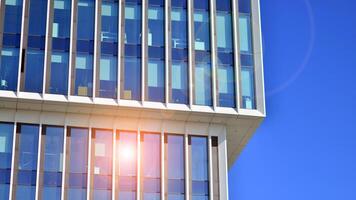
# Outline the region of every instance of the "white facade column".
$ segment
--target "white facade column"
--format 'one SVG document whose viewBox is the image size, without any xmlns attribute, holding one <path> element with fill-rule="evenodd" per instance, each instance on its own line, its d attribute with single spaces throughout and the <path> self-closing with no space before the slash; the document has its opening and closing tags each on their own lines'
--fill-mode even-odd
<svg viewBox="0 0 356 200">
<path fill-rule="evenodd" d="M 193 84 L 194 86 L 193 78 L 193 74 L 195 63 L 195 49 L 194 40 L 195 42 L 194 33 L 194 0 L 187 0 L 188 20 L 188 58 L 189 62 L 188 67 L 188 72 L 189 78 L 188 76 L 189 94 L 189 105 L 191 109 L 194 103 L 194 89 Z"/>
<path fill-rule="evenodd" d="M 238 0 L 232 0 L 232 18 L 233 38 L 234 60 L 234 64 L 235 88 L 235 93 L 236 99 L 235 97 L 236 105 L 236 111 L 239 112 L 241 105 L 241 94 L 240 90 L 241 82 L 240 72 L 241 68 L 240 57 L 240 52 L 239 31 L 239 15 Z"/>
<path fill-rule="evenodd" d="M 92 174 L 92 160 L 91 162 L 92 154 L 92 144 L 93 138 L 92 140 L 93 132 L 95 130 L 91 130 L 94 129 L 90 126 L 89 125 L 88 135 L 89 133 L 88 144 L 88 161 L 87 178 L 87 200 L 90 200 L 91 195 L 92 191 L 91 185 L 92 179 L 93 178 L 91 172 Z"/>
<path fill-rule="evenodd" d="M 61 200 L 65 200 L 66 199 L 65 194 L 65 190 L 66 186 L 65 183 L 66 179 L 66 175 L 67 155 L 67 130 L 68 128 L 66 124 L 64 126 L 64 134 L 63 139 L 64 137 L 63 145 L 62 162 L 62 179 L 61 196 Z"/>
<path fill-rule="evenodd" d="M 42 142 L 42 123 L 39 124 L 38 138 L 38 142 L 37 159 L 37 163 L 36 180 L 35 198 L 35 199 L 39 199 L 40 181 L 40 173 L 42 169 L 41 168 L 41 162 Z"/>
<path fill-rule="evenodd" d="M 17 134 L 17 125 L 18 127 L 16 120 L 14 121 L 13 138 L 12 154 L 11 163 L 11 170 L 10 181 L 9 196 L 9 200 L 11 200 L 16 197 L 13 197 L 14 177 L 15 167 L 17 167 L 17 163 L 15 163 L 16 153 Z"/>
<path fill-rule="evenodd" d="M 216 9 L 215 0 L 210 0 L 210 26 L 211 38 L 210 43 L 211 41 L 211 63 L 212 63 L 211 67 L 211 71 L 212 89 L 211 87 L 212 93 L 212 103 L 214 110 L 216 110 L 217 104 L 217 97 L 218 91 L 217 93 L 218 88 L 217 83 L 217 68 L 218 64 L 217 59 L 218 54 L 217 53 L 216 32 Z"/>
<path fill-rule="evenodd" d="M 46 92 L 47 87 L 48 88 L 46 83 L 47 83 L 47 73 L 49 70 L 51 64 L 51 60 L 52 38 L 52 25 L 54 10 L 52 5 L 54 4 L 53 0 L 48 0 L 47 7 L 47 12 L 46 29 L 45 46 L 44 57 L 44 61 L 43 80 L 42 91 L 42 95 L 43 97 Z"/>
<path fill-rule="evenodd" d="M 141 132 L 140 127 L 137 131 L 137 188 L 136 199 L 139 200 L 141 199 Z"/>
<path fill-rule="evenodd" d="M 97 93 L 98 89 L 96 88 L 100 88 L 100 80 L 97 78 L 100 77 L 100 71 L 99 67 L 100 67 L 101 47 L 101 7 L 102 1 L 100 0 L 96 0 L 95 3 L 95 16 L 94 35 L 94 43 L 93 72 L 93 90 L 92 95 L 93 93 L 93 99 L 95 99 L 95 97 L 99 96 L 99 93 Z"/>
</svg>

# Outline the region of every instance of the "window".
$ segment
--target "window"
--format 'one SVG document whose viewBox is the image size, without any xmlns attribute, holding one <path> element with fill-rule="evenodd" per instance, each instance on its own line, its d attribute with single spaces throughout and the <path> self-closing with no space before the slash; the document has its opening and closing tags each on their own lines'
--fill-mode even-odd
<svg viewBox="0 0 356 200">
<path fill-rule="evenodd" d="M 141 100 L 141 25 L 141 2 L 125 2 L 125 35 L 124 39 L 125 47 L 125 58 L 124 65 L 122 73 L 123 84 L 122 99 L 135 100 Z"/>
<path fill-rule="evenodd" d="M 69 137 L 69 141 L 68 150 L 69 154 L 67 157 L 68 163 L 69 161 L 68 167 L 66 171 L 68 179 L 67 182 L 68 183 L 67 190 L 67 200 L 87 200 L 87 180 L 88 158 L 88 129 L 80 128 L 69 128 L 67 135 Z"/>
<path fill-rule="evenodd" d="M 245 54 L 252 53 L 252 49 L 251 34 L 251 28 L 250 16 L 242 14 L 239 19 L 239 23 L 240 39 L 240 51 Z"/>
<path fill-rule="evenodd" d="M 22 0 L 5 0 L 4 16 L 3 39 L 2 49 L 0 48 L 1 55 L 0 60 L 0 89 L 4 90 L 17 91 L 17 81 L 19 61 L 19 52 L 21 32 L 22 8 Z"/>
<path fill-rule="evenodd" d="M 217 5 L 216 26 L 217 52 L 218 65 L 217 68 L 217 85 L 218 89 L 217 96 L 217 105 L 221 107 L 235 107 L 235 77 L 233 49 L 232 27 L 231 0 L 221 0 Z"/>
<path fill-rule="evenodd" d="M 93 63 L 94 41 L 94 32 L 95 0 L 79 0 L 77 6 L 78 4 L 77 29 L 77 54 L 75 62 L 75 68 L 73 73 L 74 83 L 72 79 L 72 84 L 74 84 L 74 91 L 71 92 L 75 95 L 92 97 L 93 89 Z"/>
<path fill-rule="evenodd" d="M 18 142 L 17 153 L 15 163 L 18 163 L 17 169 L 15 169 L 16 178 L 14 177 L 15 186 L 16 184 L 15 191 L 15 199 L 20 200 L 35 200 L 35 195 L 37 168 L 38 147 L 39 131 L 39 126 L 37 125 L 21 124 L 17 124 L 17 135 L 19 143 Z"/>
<path fill-rule="evenodd" d="M 47 80 L 46 89 L 46 93 L 68 95 L 68 82 L 69 60 L 70 32 L 71 12 L 71 0 L 54 0 L 52 31 L 52 50 L 51 63 L 47 70 L 47 75 L 46 73 Z"/>
<path fill-rule="evenodd" d="M 96 96 L 100 97 L 109 98 L 117 98 L 117 71 L 118 63 L 117 65 L 118 53 L 118 5 L 118 1 L 112 1 L 106 0 L 102 2 L 101 9 L 101 51 L 100 66 L 98 67 L 99 75 L 96 84 L 97 92 Z"/>
<path fill-rule="evenodd" d="M 17 48 L 9 48 L 5 47 L 1 49 L 0 70 L 0 89 L 3 90 L 7 90 L 16 91 L 17 89 L 17 79 L 19 60 L 19 49 Z"/>
<path fill-rule="evenodd" d="M 64 131 L 64 127 L 46 126 L 42 126 L 42 141 L 44 148 L 42 151 L 44 152 L 44 156 L 42 160 L 43 164 L 43 173 L 40 173 L 40 179 L 43 184 L 43 189 L 41 186 L 39 190 L 42 190 L 42 199 L 60 200 L 61 198 L 62 177 L 63 167 L 63 153 Z"/>
<path fill-rule="evenodd" d="M 171 19 L 172 39 L 171 43 L 172 47 L 171 51 L 172 55 L 172 64 L 170 70 L 170 80 L 169 78 L 171 88 L 170 97 L 170 102 L 173 103 L 188 104 L 189 97 L 188 92 L 189 92 L 188 87 L 188 38 L 187 25 L 188 27 L 187 18 L 187 4 L 186 0 L 182 0 L 181 2 L 177 1 L 172 1 Z"/>
<path fill-rule="evenodd" d="M 147 76 L 148 76 L 147 80 L 148 96 L 148 101 L 164 102 L 165 92 L 164 88 L 165 82 L 164 76 L 165 77 L 164 61 L 161 60 L 151 59 L 148 61 L 148 65 Z"/>
<path fill-rule="evenodd" d="M 117 195 L 116 199 L 136 200 L 137 182 L 137 134 L 129 132 L 120 132 L 117 134 L 116 151 L 116 155 L 118 159 L 116 161 L 116 178 L 118 185 L 116 188 L 118 188 Z"/>
<path fill-rule="evenodd" d="M 142 200 L 160 200 L 161 186 L 161 145 L 160 134 L 151 134 L 147 133 L 142 135 L 142 150 L 141 154 L 142 154 L 141 158 L 142 162 L 142 180 L 141 178 L 142 184 Z"/>
<path fill-rule="evenodd" d="M 211 68 L 211 56 L 210 49 L 211 51 L 210 42 L 210 29 L 209 4 L 209 0 L 200 1 L 202 0 L 194 0 L 194 18 L 195 50 L 194 88 L 194 104 L 199 105 L 210 106 L 212 105 Z"/>
<path fill-rule="evenodd" d="M 192 200 L 209 200 L 209 177 L 208 168 L 209 170 L 208 163 L 208 142 L 206 137 L 201 137 L 189 136 L 190 143 L 190 150 L 191 172 L 191 177 L 192 181 L 191 184 Z"/>
<path fill-rule="evenodd" d="M 184 141 L 184 136 L 172 135 L 166 135 L 165 143 L 166 143 L 166 162 L 167 184 L 166 192 L 167 194 L 167 200 L 185 200 L 185 165 L 184 158 L 185 160 Z"/>
<path fill-rule="evenodd" d="M 20 76 L 24 76 L 25 82 L 20 84 L 22 84 L 21 89 L 22 91 L 31 92 L 42 93 L 43 83 L 44 59 L 45 38 L 46 32 L 47 6 L 47 0 L 38 0 L 34 1 L 30 1 L 28 32 L 27 50 L 25 59 L 26 63 L 24 70 Z"/>
<path fill-rule="evenodd" d="M 113 156 L 112 158 L 113 146 L 112 148 L 113 140 L 113 135 L 112 131 L 102 130 L 94 130 L 93 129 L 94 133 L 92 137 L 94 141 L 93 142 L 93 149 L 92 154 L 94 165 L 92 170 L 93 178 L 93 199 L 107 200 L 111 200 L 112 192 L 112 162 Z"/>
<path fill-rule="evenodd" d="M 0 199 L 8 199 L 9 197 L 10 182 L 11 172 L 12 150 L 13 146 L 13 131 L 14 125 L 9 123 L 0 123 L 0 178 L 1 176 L 0 183 Z"/>
<path fill-rule="evenodd" d="M 241 89 L 242 97 L 243 105 L 242 103 L 243 108 L 250 109 L 255 109 L 254 87 L 254 69 L 250 67 L 242 67 L 241 80 L 242 89 Z"/>
</svg>

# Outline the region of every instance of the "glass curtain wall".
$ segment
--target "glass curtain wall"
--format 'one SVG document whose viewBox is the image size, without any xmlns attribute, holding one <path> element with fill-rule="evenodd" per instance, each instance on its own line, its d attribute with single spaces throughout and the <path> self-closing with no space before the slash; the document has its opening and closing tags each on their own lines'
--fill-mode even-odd
<svg viewBox="0 0 356 200">
<path fill-rule="evenodd" d="M 69 128 L 67 132 L 67 142 L 68 140 L 67 148 L 69 148 L 67 158 L 68 162 L 66 172 L 67 181 L 66 179 L 67 188 L 66 186 L 67 198 L 69 200 L 87 200 L 87 181 L 88 159 L 88 144 L 89 134 L 88 129 L 82 128 Z"/>
<path fill-rule="evenodd" d="M 74 95 L 92 97 L 93 83 L 93 64 L 94 42 L 94 36 L 95 14 L 95 0 L 78 0 L 77 9 L 77 39 L 76 43 L 77 51 L 76 55 L 75 66 L 72 77 L 74 77 Z"/>
<path fill-rule="evenodd" d="M 92 155 L 93 165 L 91 174 L 93 178 L 93 186 L 92 184 L 93 191 L 93 195 L 92 199 L 99 200 L 112 200 L 112 163 L 113 155 L 112 157 L 113 147 L 113 132 L 110 130 L 93 130 L 92 141 Z"/>
<path fill-rule="evenodd" d="M 0 89 L 4 90 L 17 91 L 17 83 L 19 64 L 19 54 L 21 35 L 22 10 L 23 4 L 23 0 L 5 0 L 4 18 L 3 25 L 3 32 L 2 45 L 0 61 Z"/>
<path fill-rule="evenodd" d="M 42 126 L 42 147 L 44 147 L 41 154 L 42 160 L 40 178 L 40 193 L 39 198 L 44 200 L 48 199 L 55 200 L 61 200 L 62 175 L 63 169 L 63 153 L 64 131 L 64 127 L 48 126 Z"/>
<path fill-rule="evenodd" d="M 141 180 L 141 198 L 139 199 L 146 200 L 159 200 L 161 196 L 161 138 L 161 134 L 154 134 L 146 133 L 141 136 L 141 145 L 142 149 L 141 154 L 141 166 L 142 171 Z"/>
<path fill-rule="evenodd" d="M 123 41 L 124 39 L 124 66 L 122 69 L 122 75 L 121 79 L 123 80 L 122 93 L 121 95 L 122 99 L 133 100 L 141 100 L 141 50 L 142 30 L 141 11 L 142 1 L 138 0 L 126 0 L 125 3 L 125 9 L 124 13 L 125 17 L 125 31 Z"/>
<path fill-rule="evenodd" d="M 170 71 L 170 79 L 171 91 L 170 102 L 173 103 L 188 104 L 189 99 L 188 88 L 188 36 L 187 9 L 187 0 L 172 0 L 171 3 L 171 43 L 172 63 Z"/>
<path fill-rule="evenodd" d="M 194 79 L 194 104 L 208 106 L 212 106 L 212 91 L 211 68 L 211 58 L 210 31 L 209 0 L 194 0 L 194 30 L 195 44 L 194 42 L 195 50 L 195 56 Z"/>
<path fill-rule="evenodd" d="M 146 85 L 147 97 L 146 97 L 148 101 L 163 102 L 165 101 L 165 38 L 165 16 L 164 11 L 165 9 L 163 0 L 148 0 L 148 49 L 147 80 Z"/>
<path fill-rule="evenodd" d="M 239 0 L 239 22 L 240 40 L 239 38 L 240 44 L 240 50 L 241 56 L 240 54 L 241 66 L 241 82 L 242 108 L 249 109 L 256 109 L 255 91 L 254 68 L 254 63 L 252 38 L 251 17 L 251 0 Z"/>
<path fill-rule="evenodd" d="M 39 130 L 39 125 L 21 124 L 17 124 L 17 141 L 18 145 L 16 154 L 15 163 L 18 163 L 17 167 L 13 173 L 17 175 L 14 178 L 14 195 L 16 200 L 35 200 L 36 181 L 37 169 L 38 152 Z"/>
<path fill-rule="evenodd" d="M 216 2 L 216 29 L 217 51 L 217 59 L 218 63 L 217 70 L 217 79 L 218 93 L 217 91 L 218 98 L 217 105 L 221 107 L 235 107 L 235 77 L 233 49 L 232 14 L 232 0 L 220 0 Z"/>
<path fill-rule="evenodd" d="M 137 186 L 137 134 L 133 132 L 117 132 L 116 145 L 116 165 L 115 163 L 116 171 L 116 199 L 132 200 L 136 200 Z"/>
<path fill-rule="evenodd" d="M 96 96 L 106 98 L 117 98 L 117 88 L 118 52 L 118 12 L 119 14 L 118 5 L 118 0 L 103 0 L 101 7 L 101 53 L 100 64 L 98 69 L 97 86 L 96 84 L 97 92 Z"/>
<path fill-rule="evenodd" d="M 209 200 L 209 177 L 208 154 L 208 139 L 205 137 L 200 137 L 190 136 L 189 139 L 190 150 L 191 176 L 191 194 L 192 192 L 191 200 Z"/>
<path fill-rule="evenodd" d="M 9 199 L 10 180 L 11 174 L 11 165 L 12 157 L 13 141 L 14 129 L 14 125 L 10 123 L 0 123 L 0 199 Z"/>
<path fill-rule="evenodd" d="M 165 135 L 165 152 L 166 152 L 165 156 L 166 164 L 165 163 L 166 171 L 166 187 L 165 196 L 167 200 L 185 200 L 185 163 L 184 158 L 185 160 L 184 141 L 184 136 L 174 135 Z"/>
<path fill-rule="evenodd" d="M 46 35 L 47 6 L 48 2 L 47 0 L 29 0 L 29 13 L 28 34 L 27 47 L 25 59 L 25 66 L 21 68 L 21 76 L 24 76 L 24 82 L 21 91 L 42 93 L 43 83 L 44 59 L 44 54 Z"/>
<path fill-rule="evenodd" d="M 69 62 L 70 36 L 71 20 L 71 8 L 72 0 L 54 0 L 53 7 L 52 37 L 52 42 L 51 63 L 47 70 L 47 75 L 46 92 L 48 93 L 55 94 L 68 95 L 68 84 Z"/>
</svg>

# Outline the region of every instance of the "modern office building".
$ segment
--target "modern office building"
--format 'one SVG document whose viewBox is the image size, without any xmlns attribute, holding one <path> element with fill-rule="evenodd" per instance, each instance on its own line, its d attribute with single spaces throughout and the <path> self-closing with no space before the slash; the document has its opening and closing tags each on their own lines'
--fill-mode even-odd
<svg viewBox="0 0 356 200">
<path fill-rule="evenodd" d="M 0 0 L 0 199 L 33 200 L 205 200 L 228 200 L 228 170 L 248 140 L 265 116 L 264 90 L 259 5 L 259 0 Z"/>
</svg>

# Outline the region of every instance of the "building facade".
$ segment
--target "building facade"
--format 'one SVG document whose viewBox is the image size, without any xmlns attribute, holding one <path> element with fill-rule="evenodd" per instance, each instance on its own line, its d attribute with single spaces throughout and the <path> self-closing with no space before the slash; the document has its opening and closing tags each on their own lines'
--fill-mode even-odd
<svg viewBox="0 0 356 200">
<path fill-rule="evenodd" d="M 265 107 L 259 0 L 0 0 L 0 199 L 35 200 L 96 200 L 228 200 L 228 170 L 251 136 L 265 116 Z"/>
</svg>

